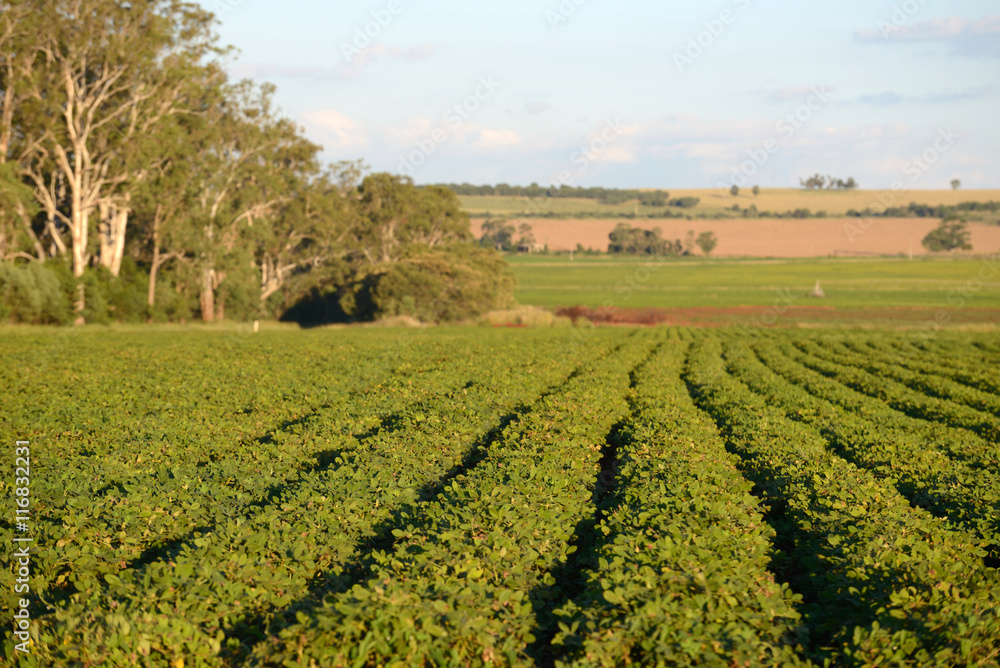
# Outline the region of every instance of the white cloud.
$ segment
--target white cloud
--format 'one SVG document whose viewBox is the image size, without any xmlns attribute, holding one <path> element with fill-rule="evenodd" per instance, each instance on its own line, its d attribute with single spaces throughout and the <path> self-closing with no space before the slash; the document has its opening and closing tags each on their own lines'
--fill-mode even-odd
<svg viewBox="0 0 1000 668">
<path fill-rule="evenodd" d="M 770 91 L 761 91 L 771 100 L 775 102 L 785 102 L 795 100 L 802 100 L 808 98 L 812 95 L 816 94 L 816 91 L 822 91 L 825 95 L 837 90 L 831 86 L 819 86 L 793 85 Z"/>
<path fill-rule="evenodd" d="M 336 152 L 351 151 L 369 146 L 368 134 L 362 124 L 339 111 L 334 109 L 319 109 L 305 112 L 300 115 L 299 119 L 306 128 L 308 134 L 316 138 L 324 147 L 326 151 Z"/>
<path fill-rule="evenodd" d="M 531 101 L 533 102 L 525 103 L 524 110 L 531 114 L 536 115 L 542 114 L 550 109 L 549 105 L 540 101 Z"/>
<path fill-rule="evenodd" d="M 862 30 L 855 33 L 855 40 L 862 42 L 941 42 L 951 45 L 951 55 L 982 57 L 1000 57 L 1000 14 L 977 19 L 965 19 L 958 17 L 937 18 L 910 24 L 903 22 L 890 23 L 883 21 L 877 30 Z"/>
<path fill-rule="evenodd" d="M 362 50 L 352 58 L 349 63 L 345 62 L 335 68 L 336 75 L 342 79 L 349 80 L 359 78 L 369 66 L 380 60 L 408 62 L 417 62 L 427 59 L 435 53 L 435 47 L 431 45 L 418 45 L 407 49 L 379 44 L 375 44 Z"/>
<path fill-rule="evenodd" d="M 489 149 L 500 148 L 518 145 L 523 141 L 521 137 L 517 132 L 510 130 L 483 129 L 479 133 L 478 138 L 473 144 L 474 148 Z"/>
<path fill-rule="evenodd" d="M 1000 16 L 990 16 L 977 20 L 964 19 L 954 16 L 945 18 L 937 18 L 908 25 L 893 26 L 884 32 L 879 30 L 859 31 L 856 35 L 857 39 L 864 41 L 885 39 L 894 40 L 927 41 L 949 40 L 968 35 L 1000 35 Z"/>
</svg>

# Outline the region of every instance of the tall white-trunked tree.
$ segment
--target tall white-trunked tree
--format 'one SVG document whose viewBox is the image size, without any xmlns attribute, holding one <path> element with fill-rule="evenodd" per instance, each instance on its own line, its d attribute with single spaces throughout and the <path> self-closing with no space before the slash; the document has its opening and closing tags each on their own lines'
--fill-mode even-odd
<svg viewBox="0 0 1000 668">
<path fill-rule="evenodd" d="M 55 175 L 36 174 L 35 183 L 41 199 L 55 195 L 54 181 L 64 186 L 65 203 L 55 202 L 52 209 L 69 231 L 73 274 L 79 279 L 92 258 L 92 216 L 97 212 L 97 260 L 116 276 L 121 266 L 131 198 L 130 187 L 144 177 L 149 152 L 154 149 L 156 125 L 168 115 L 185 112 L 186 75 L 213 49 L 212 15 L 192 4 L 170 0 L 138 0 L 126 3 L 115 0 L 50 0 L 33 4 L 47 28 L 39 36 L 31 81 L 33 97 L 40 103 L 46 123 L 33 147 L 37 164 L 53 163 Z M 77 323 L 82 323 L 84 296 L 82 281 L 78 286 Z"/>
</svg>

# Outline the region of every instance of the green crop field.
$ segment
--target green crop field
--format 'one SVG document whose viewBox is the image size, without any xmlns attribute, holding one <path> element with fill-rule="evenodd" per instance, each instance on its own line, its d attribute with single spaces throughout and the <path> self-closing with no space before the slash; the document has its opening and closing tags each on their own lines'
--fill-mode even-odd
<svg viewBox="0 0 1000 668">
<path fill-rule="evenodd" d="M 10 502 L 1 524 L 16 538 L 30 538 L 21 565 L 0 572 L 5 609 L 27 610 L 32 654 L 18 659 L 23 666 L 330 666 L 907 665 L 997 665 L 1000 648 L 1000 345 L 995 335 L 963 332 L 878 332 L 655 328 L 438 328 L 426 330 L 355 328 L 251 332 L 94 328 L 0 330 L 1 421 L 10 447 L 1 493 Z M 5 629 L 4 656 L 13 663 L 16 625 Z"/>
<path fill-rule="evenodd" d="M 521 256 L 507 257 L 518 282 L 516 297 L 524 304 L 552 307 L 578 305 L 597 307 L 610 303 L 618 307 L 686 308 L 691 307 L 728 307 L 771 305 L 779 298 L 790 305 L 831 307 L 837 309 L 881 309 L 901 307 L 956 310 L 1000 309 L 1000 265 L 996 258 L 927 260 L 883 259 L 733 260 L 644 260 L 611 256 Z M 814 300 L 807 297 L 819 279 L 827 299 Z"/>
</svg>

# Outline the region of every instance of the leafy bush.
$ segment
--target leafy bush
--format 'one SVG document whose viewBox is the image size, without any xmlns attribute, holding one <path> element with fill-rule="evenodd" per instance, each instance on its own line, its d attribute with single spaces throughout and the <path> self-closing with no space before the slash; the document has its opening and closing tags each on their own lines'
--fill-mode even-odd
<svg viewBox="0 0 1000 668">
<path fill-rule="evenodd" d="M 0 263 L 0 319 L 21 323 L 42 324 L 64 324 L 70 320 L 71 306 L 62 286 L 59 275 L 48 265 L 33 262 L 28 264 Z"/>
<path fill-rule="evenodd" d="M 513 296 L 514 279 L 502 257 L 492 251 L 469 245 L 461 245 L 448 248 L 424 251 L 402 259 L 383 272 L 365 277 L 343 303 L 347 312 L 356 318 L 368 320 L 394 316 L 410 316 L 426 322 L 450 322 L 478 316 L 489 311 L 511 307 L 515 304 Z"/>
<path fill-rule="evenodd" d="M 681 208 L 695 208 L 700 202 L 700 198 L 694 197 L 682 197 L 671 200 L 668 205 Z"/>
</svg>

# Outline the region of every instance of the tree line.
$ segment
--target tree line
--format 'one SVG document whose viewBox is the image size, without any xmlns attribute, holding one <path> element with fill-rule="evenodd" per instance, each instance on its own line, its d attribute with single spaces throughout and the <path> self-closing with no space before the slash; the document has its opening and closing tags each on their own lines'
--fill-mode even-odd
<svg viewBox="0 0 1000 668">
<path fill-rule="evenodd" d="M 656 190 L 650 191 L 631 189 L 620 189 L 597 187 L 577 187 L 565 185 L 546 187 L 533 183 L 527 186 L 519 186 L 503 183 L 496 185 L 474 185 L 467 183 L 460 184 L 442 184 L 442 186 L 462 196 L 493 196 L 543 198 L 564 198 L 593 199 L 605 204 L 620 204 L 634 200 L 645 206 L 667 206 L 670 194 L 665 191 Z"/>
<path fill-rule="evenodd" d="M 818 173 L 805 179 L 800 179 L 800 185 L 807 190 L 854 190 L 858 188 L 858 184 L 852 176 L 847 179 L 836 178 L 831 175 L 825 176 Z"/>
<path fill-rule="evenodd" d="M 273 85 L 230 80 L 222 68 L 231 50 L 218 44 L 215 16 L 196 4 L 172 0 L 0 0 L 0 276 L 1 316 L 32 321 L 171 320 L 263 317 L 366 318 L 390 314 L 454 317 L 454 302 L 476 310 L 510 302 L 512 282 L 497 254 L 477 246 L 454 193 L 442 187 L 419 188 L 404 177 L 368 173 L 360 161 L 322 165 L 317 146 L 275 106 Z M 433 281 L 419 273 L 434 270 Z"/>
<path fill-rule="evenodd" d="M 683 256 L 692 255 L 695 246 L 699 247 L 707 257 L 717 245 L 718 241 L 713 232 L 709 231 L 702 232 L 696 238 L 693 231 L 689 231 L 684 241 L 677 239 L 673 241 L 662 237 L 662 230 L 658 227 L 647 229 L 632 226 L 626 223 L 619 223 L 609 235 L 608 253 L 622 255 Z"/>
</svg>

